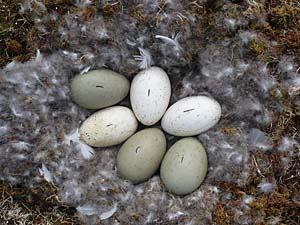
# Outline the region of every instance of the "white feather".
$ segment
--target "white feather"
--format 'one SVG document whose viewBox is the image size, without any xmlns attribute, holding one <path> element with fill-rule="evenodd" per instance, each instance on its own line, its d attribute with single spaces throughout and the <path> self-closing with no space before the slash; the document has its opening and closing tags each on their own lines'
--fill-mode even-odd
<svg viewBox="0 0 300 225">
<path fill-rule="evenodd" d="M 80 152 L 84 159 L 88 159 L 88 160 L 93 158 L 95 154 L 94 150 L 91 147 L 80 141 L 79 141 L 76 146 L 76 148 L 78 148 Z"/>
<path fill-rule="evenodd" d="M 134 59 L 137 61 L 141 61 L 140 62 L 138 65 L 140 69 L 146 69 L 150 67 L 150 66 L 154 64 L 153 63 L 152 57 L 149 51 L 143 48 L 139 47 L 138 47 L 140 54 L 141 55 L 134 55 Z"/>
<path fill-rule="evenodd" d="M 182 50 L 182 48 L 179 43 L 178 40 L 180 37 L 180 33 L 176 34 L 178 35 L 173 35 L 172 38 L 167 37 L 162 35 L 156 35 L 155 38 L 160 39 L 166 43 L 173 45 L 179 50 Z"/>
<path fill-rule="evenodd" d="M 115 203 L 112 208 L 113 209 L 108 210 L 110 211 L 105 212 L 100 215 L 100 220 L 104 220 L 110 218 L 117 210 L 117 203 Z"/>
<path fill-rule="evenodd" d="M 80 139 L 80 137 L 79 130 L 77 129 L 75 130 L 69 134 L 65 135 L 64 143 L 70 146 L 72 142 L 73 143 L 74 143 L 76 149 L 80 152 L 84 159 L 91 159 L 93 158 L 95 153 L 92 147 L 91 147 L 87 145 L 83 142 Z"/>
<path fill-rule="evenodd" d="M 80 75 L 81 74 L 87 73 L 90 69 L 90 67 L 88 67 L 84 68 L 84 69 L 80 71 Z"/>
<path fill-rule="evenodd" d="M 47 167 L 43 164 L 42 163 L 42 168 L 39 168 L 39 173 L 40 171 L 41 176 L 44 176 L 44 178 L 47 182 L 51 182 L 53 181 L 52 178 L 51 172 L 49 171 Z"/>
<path fill-rule="evenodd" d="M 42 55 L 39 49 L 37 49 L 36 57 L 35 60 L 37 61 L 41 61 L 42 57 Z"/>
<path fill-rule="evenodd" d="M 94 215 L 98 213 L 98 211 L 96 207 L 89 204 L 86 204 L 82 206 L 79 206 L 76 208 L 79 213 L 89 216 Z"/>
</svg>

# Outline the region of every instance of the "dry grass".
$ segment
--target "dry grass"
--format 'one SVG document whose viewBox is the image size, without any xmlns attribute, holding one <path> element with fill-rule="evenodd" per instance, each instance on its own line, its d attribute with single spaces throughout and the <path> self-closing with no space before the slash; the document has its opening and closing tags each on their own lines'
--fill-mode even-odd
<svg viewBox="0 0 300 225">
<path fill-rule="evenodd" d="M 67 206 L 60 202 L 56 194 L 56 188 L 46 183 L 42 183 L 38 188 L 30 189 L 23 187 L 13 187 L 5 183 L 0 183 L 0 224 L 23 225 L 67 225 L 71 225 L 81 224 L 78 219 L 75 215 L 76 210 L 74 208 Z"/>
</svg>

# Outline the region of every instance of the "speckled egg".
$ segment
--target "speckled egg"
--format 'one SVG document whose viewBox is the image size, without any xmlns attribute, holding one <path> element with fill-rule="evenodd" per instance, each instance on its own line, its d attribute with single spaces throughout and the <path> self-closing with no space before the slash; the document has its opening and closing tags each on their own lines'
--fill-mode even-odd
<svg viewBox="0 0 300 225">
<path fill-rule="evenodd" d="M 142 71 L 135 76 L 132 82 L 130 90 L 130 97 L 133 110 L 138 120 L 144 125 L 149 126 L 154 124 L 159 121 L 165 112 L 168 106 L 170 100 L 171 92 L 171 85 L 168 76 L 164 70 L 158 67 L 151 67 L 147 69 Z"/>
<path fill-rule="evenodd" d="M 99 70 L 95 70 L 82 74 L 78 75 L 71 81 L 70 88 L 72 97 L 74 101 L 80 106 L 84 108 L 91 109 L 98 109 L 106 107 L 111 106 L 119 102 L 126 97 L 129 91 L 129 82 L 126 77 L 113 71 L 106 69 L 101 69 Z"/>
<path fill-rule="evenodd" d="M 188 138 L 184 138 L 175 143 L 167 152 L 162 162 L 160 170 L 160 175 L 162 181 L 169 191 L 175 194 L 182 195 L 188 194 L 192 192 L 198 188 L 203 181 L 206 175 L 208 166 L 207 157 L 206 153 L 201 143 L 195 138 L 190 137 Z"/>
<path fill-rule="evenodd" d="M 87 144 L 91 146 L 98 147 L 106 147 L 116 145 L 121 143 L 134 134 L 137 128 L 138 123 L 133 113 L 129 108 L 121 106 L 114 106 L 99 111 L 93 114 L 84 121 L 80 128 L 80 136 L 83 141 Z"/>
<path fill-rule="evenodd" d="M 178 101 L 169 108 L 163 117 L 161 123 L 163 130 L 170 134 L 177 136 L 191 136 L 196 135 L 209 129 L 213 127 L 219 120 L 221 116 L 221 107 L 219 103 L 215 100 L 209 97 L 203 96 L 190 96 L 182 99 Z"/>
<path fill-rule="evenodd" d="M 151 128 L 140 131 L 128 139 L 122 146 L 118 153 L 117 158 L 117 166 L 118 172 L 120 176 L 135 183 L 139 183 L 144 181 L 148 179 L 156 172 L 160 165 L 162 159 L 166 151 L 166 139 L 162 131 L 156 128 Z"/>
</svg>

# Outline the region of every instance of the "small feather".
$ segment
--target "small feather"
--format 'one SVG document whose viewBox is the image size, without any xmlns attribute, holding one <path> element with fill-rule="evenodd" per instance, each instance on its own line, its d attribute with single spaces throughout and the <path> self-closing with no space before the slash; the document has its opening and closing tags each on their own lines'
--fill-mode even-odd
<svg viewBox="0 0 300 225">
<path fill-rule="evenodd" d="M 143 48 L 138 47 L 140 54 L 141 55 L 135 55 L 134 58 L 136 61 L 140 61 L 140 63 L 138 65 L 140 69 L 146 69 L 150 67 L 153 63 L 152 57 L 149 51 Z"/>
<path fill-rule="evenodd" d="M 179 43 L 178 40 L 180 37 L 181 36 L 179 32 L 177 35 L 173 35 L 173 39 L 162 35 L 156 35 L 155 38 L 160 39 L 166 43 L 173 45 L 179 50 L 182 50 L 182 48 Z"/>
<path fill-rule="evenodd" d="M 39 171 L 42 176 L 44 176 L 44 179 L 48 182 L 52 182 L 53 180 L 52 181 L 52 177 L 51 173 L 45 165 L 46 164 L 42 164 L 42 168 L 39 168 Z"/>
<path fill-rule="evenodd" d="M 117 210 L 117 203 L 115 203 L 113 207 L 113 208 L 108 211 L 101 214 L 100 216 L 100 220 L 104 220 L 110 218 Z"/>
<path fill-rule="evenodd" d="M 89 216 L 94 215 L 98 213 L 98 211 L 96 207 L 89 204 L 86 204 L 82 206 L 79 206 L 76 208 L 78 212 L 80 212 L 82 214 Z"/>
</svg>

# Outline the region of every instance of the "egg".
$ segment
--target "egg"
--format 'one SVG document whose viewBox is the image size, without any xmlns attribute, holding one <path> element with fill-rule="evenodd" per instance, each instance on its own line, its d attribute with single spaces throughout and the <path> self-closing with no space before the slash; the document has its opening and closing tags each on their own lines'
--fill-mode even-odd
<svg viewBox="0 0 300 225">
<path fill-rule="evenodd" d="M 116 145 L 121 143 L 134 134 L 137 128 L 138 123 L 133 113 L 129 108 L 121 106 L 113 106 L 96 112 L 86 119 L 83 123 L 80 128 L 80 138 L 87 144 L 91 146 L 98 147 L 106 147 Z"/>
<path fill-rule="evenodd" d="M 71 81 L 70 85 L 70 89 L 73 100 L 80 106 L 84 108 L 91 109 L 98 109 L 103 108 L 114 105 L 119 102 L 126 97 L 129 91 L 129 82 L 126 77 L 113 71 L 106 69 L 101 69 L 99 70 L 95 70 L 82 74 L 78 75 Z"/>
<path fill-rule="evenodd" d="M 133 110 L 138 120 L 143 124 L 147 126 L 153 125 L 159 121 L 165 112 L 168 106 L 170 100 L 171 92 L 171 85 L 168 76 L 164 70 L 158 67 L 151 67 L 142 71 L 135 76 L 132 82 L 130 90 L 130 98 Z"/>
<path fill-rule="evenodd" d="M 131 137 L 123 144 L 118 153 L 117 158 L 117 169 L 120 176 L 134 183 L 139 183 L 145 181 L 151 177 L 155 173 L 159 167 L 163 157 L 166 151 L 166 140 L 165 136 L 161 130 L 156 128 L 149 128 L 138 132 Z"/>
<path fill-rule="evenodd" d="M 191 136 L 196 135 L 209 129 L 213 127 L 219 120 L 221 116 L 221 107 L 219 103 L 215 100 L 209 97 L 203 96 L 192 96 L 181 99 L 170 107 L 165 114 L 162 119 L 161 125 L 163 130 L 170 134 L 177 136 Z"/>
<path fill-rule="evenodd" d="M 184 138 L 176 142 L 167 152 L 162 162 L 160 170 L 160 176 L 162 181 L 169 191 L 175 194 L 182 195 L 188 194 L 192 192 L 198 188 L 203 181 L 206 175 L 207 171 L 208 164 L 207 160 L 207 156 L 203 146 L 196 138 L 188 137 L 189 138 Z"/>
</svg>

